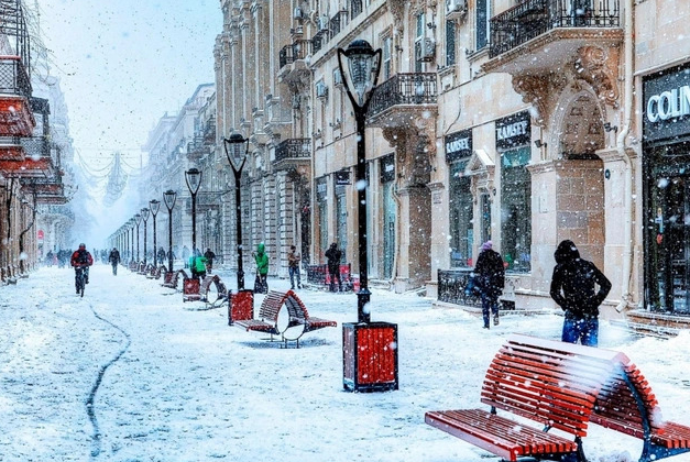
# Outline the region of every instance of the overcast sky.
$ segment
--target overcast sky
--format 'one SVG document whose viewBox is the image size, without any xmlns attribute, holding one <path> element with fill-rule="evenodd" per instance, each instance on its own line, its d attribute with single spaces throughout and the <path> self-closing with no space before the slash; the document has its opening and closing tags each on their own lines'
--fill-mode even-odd
<svg viewBox="0 0 690 462">
<path fill-rule="evenodd" d="M 70 116 L 70 126 L 75 148 L 97 166 L 115 151 L 126 152 L 135 163 L 150 130 L 165 111 L 176 112 L 200 83 L 214 82 L 213 59 L 213 44 L 223 26 L 219 0 L 128 0 L 106 1 L 82 0 L 39 0 L 44 41 L 52 52 L 53 72 L 61 78 Z"/>
</svg>

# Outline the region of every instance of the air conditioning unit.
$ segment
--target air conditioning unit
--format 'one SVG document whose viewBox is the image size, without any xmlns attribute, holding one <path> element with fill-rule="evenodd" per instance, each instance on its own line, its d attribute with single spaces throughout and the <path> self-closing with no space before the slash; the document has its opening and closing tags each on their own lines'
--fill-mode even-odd
<svg viewBox="0 0 690 462">
<path fill-rule="evenodd" d="M 339 87 L 341 87 L 343 84 L 342 76 L 339 69 L 337 67 L 333 72 L 333 76 L 334 86 Z"/>
<path fill-rule="evenodd" d="M 301 8 L 297 7 L 294 10 L 293 14 L 293 18 L 296 20 L 303 20 L 304 18 L 304 14 Z"/>
<path fill-rule="evenodd" d="M 435 60 L 436 48 L 436 43 L 433 39 L 429 38 L 425 38 L 422 42 L 422 46 L 421 55 L 419 61 L 424 62 L 432 62 Z"/>
<path fill-rule="evenodd" d="M 320 15 L 318 23 L 318 27 L 320 31 L 328 30 L 329 28 L 329 19 L 327 15 Z"/>
<path fill-rule="evenodd" d="M 317 98 L 322 99 L 327 99 L 328 97 L 328 88 L 323 81 L 319 81 L 316 85 L 316 94 Z"/>
<path fill-rule="evenodd" d="M 462 19 L 466 16 L 467 10 L 467 0 L 446 0 L 446 20 L 458 20 Z"/>
</svg>

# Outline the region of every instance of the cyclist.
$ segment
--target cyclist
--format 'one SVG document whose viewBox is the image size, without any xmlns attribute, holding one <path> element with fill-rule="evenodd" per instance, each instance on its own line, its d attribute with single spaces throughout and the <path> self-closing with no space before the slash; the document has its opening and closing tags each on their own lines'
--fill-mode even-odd
<svg viewBox="0 0 690 462">
<path fill-rule="evenodd" d="M 88 269 L 93 263 L 93 258 L 91 254 L 87 251 L 84 243 L 80 243 L 78 249 L 72 255 L 71 260 L 71 264 L 75 269 L 75 284 L 78 294 L 79 292 L 78 280 L 77 282 L 79 268 L 83 268 L 84 273 L 85 277 L 85 283 L 88 284 L 89 280 L 89 273 Z"/>
</svg>

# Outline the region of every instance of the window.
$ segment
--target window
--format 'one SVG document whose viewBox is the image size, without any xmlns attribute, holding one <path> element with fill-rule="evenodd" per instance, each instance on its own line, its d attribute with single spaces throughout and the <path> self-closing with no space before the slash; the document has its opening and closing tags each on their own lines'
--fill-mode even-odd
<svg viewBox="0 0 690 462">
<path fill-rule="evenodd" d="M 479 50 L 488 45 L 489 41 L 490 23 L 491 11 L 490 4 L 491 0 L 477 0 L 476 5 L 476 50 Z"/>
<path fill-rule="evenodd" d="M 382 61 L 383 79 L 384 81 L 390 78 L 392 74 L 392 37 L 388 36 L 383 39 L 383 50 L 382 52 L 383 56 Z"/>
<path fill-rule="evenodd" d="M 467 165 L 467 160 L 450 164 L 449 192 L 450 246 L 450 261 L 451 267 L 472 267 L 472 249 L 474 244 L 473 221 L 473 199 L 470 187 L 471 179 L 462 175 Z"/>
<path fill-rule="evenodd" d="M 415 47 L 415 72 L 423 72 L 423 58 L 425 54 L 425 42 L 424 38 L 425 32 L 425 13 L 419 13 L 416 17 L 416 24 Z"/>
<path fill-rule="evenodd" d="M 529 162 L 531 153 L 529 146 L 503 152 L 501 156 L 502 161 L 501 166 L 501 199 L 502 253 L 508 271 L 523 273 L 529 272 L 531 267 L 531 178 L 526 166 Z"/>
<path fill-rule="evenodd" d="M 363 7 L 362 0 L 351 0 L 350 4 L 351 6 L 351 19 L 353 19 L 357 16 L 363 11 Z"/>
<path fill-rule="evenodd" d="M 453 21 L 446 21 L 446 66 L 451 66 L 456 64 L 456 42 L 455 38 L 456 34 L 456 23 Z"/>
</svg>

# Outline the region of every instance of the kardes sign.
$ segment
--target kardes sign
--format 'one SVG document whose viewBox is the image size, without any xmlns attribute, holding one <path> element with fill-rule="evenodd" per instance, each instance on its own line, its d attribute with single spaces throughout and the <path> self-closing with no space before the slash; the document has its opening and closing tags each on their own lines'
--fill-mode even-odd
<svg viewBox="0 0 690 462">
<path fill-rule="evenodd" d="M 644 84 L 644 135 L 647 142 L 690 135 L 690 68 L 686 67 L 680 68 L 675 68 L 645 79 Z"/>
</svg>

